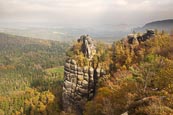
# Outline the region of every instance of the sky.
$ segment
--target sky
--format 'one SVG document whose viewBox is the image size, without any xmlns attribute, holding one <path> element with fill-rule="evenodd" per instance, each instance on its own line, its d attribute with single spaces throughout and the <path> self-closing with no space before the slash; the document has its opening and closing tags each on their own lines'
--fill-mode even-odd
<svg viewBox="0 0 173 115">
<path fill-rule="evenodd" d="M 90 26 L 99 25 L 136 25 L 134 26 L 140 25 L 144 25 L 144 24 L 152 21 L 168 19 L 173 19 L 173 0 L 0 0 L 0 25 L 17 24 L 25 24 L 27 25 L 31 24 L 50 25 L 54 25 L 58 26 L 59 25 L 63 26 L 74 25 L 86 25 Z"/>
</svg>

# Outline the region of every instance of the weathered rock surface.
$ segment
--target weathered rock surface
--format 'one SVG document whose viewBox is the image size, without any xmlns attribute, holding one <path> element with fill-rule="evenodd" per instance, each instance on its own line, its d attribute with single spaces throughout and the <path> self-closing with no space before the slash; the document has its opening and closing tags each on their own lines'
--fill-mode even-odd
<svg viewBox="0 0 173 115">
<path fill-rule="evenodd" d="M 81 49 L 84 55 L 90 59 L 95 55 L 96 51 L 95 45 L 94 44 L 94 40 L 88 35 L 82 35 L 78 40 L 78 42 L 83 42 L 82 47 L 82 49 Z"/>
<path fill-rule="evenodd" d="M 63 102 L 63 107 L 65 111 L 70 112 L 73 110 L 77 110 L 82 111 L 85 104 L 88 100 L 92 99 L 95 93 L 95 91 L 97 80 L 101 75 L 102 77 L 103 70 L 102 70 L 98 68 L 94 68 L 91 66 L 80 67 L 74 59 L 67 59 L 65 64 L 64 67 L 64 76 L 63 95 L 62 94 Z M 82 35 L 78 41 L 78 42 L 82 42 L 82 47 L 81 51 L 82 51 L 85 57 L 87 57 L 88 60 L 91 61 L 96 52 L 96 47 L 95 49 L 94 41 L 87 35 Z"/>
<path fill-rule="evenodd" d="M 155 33 L 153 30 L 147 30 L 147 32 L 141 35 L 133 34 L 129 34 L 126 39 L 123 40 L 123 41 L 128 43 L 129 44 L 130 44 L 135 45 L 133 44 L 137 45 L 141 43 L 142 42 L 146 41 L 146 40 L 151 38 L 154 37 Z"/>
<path fill-rule="evenodd" d="M 95 72 L 97 73 L 94 73 L 94 68 L 90 67 L 80 67 L 75 63 L 76 61 L 72 59 L 68 59 L 66 62 L 64 69 L 65 70 L 64 74 L 64 78 L 63 95 L 63 103 L 65 110 L 66 108 L 68 112 L 69 111 L 75 106 L 81 108 L 79 109 L 83 109 L 83 105 L 80 105 L 81 101 L 87 100 L 85 101 L 87 101 L 91 99 L 94 95 L 95 87 L 95 79 L 100 77 L 101 70 L 99 69 L 98 68 Z M 98 76 L 95 76 L 96 75 Z"/>
</svg>

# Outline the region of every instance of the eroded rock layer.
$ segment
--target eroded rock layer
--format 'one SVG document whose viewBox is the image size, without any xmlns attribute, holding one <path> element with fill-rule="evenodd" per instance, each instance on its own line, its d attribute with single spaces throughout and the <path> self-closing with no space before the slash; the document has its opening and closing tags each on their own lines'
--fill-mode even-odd
<svg viewBox="0 0 173 115">
<path fill-rule="evenodd" d="M 69 112 L 73 110 L 77 110 L 82 111 L 85 104 L 88 100 L 92 99 L 95 93 L 95 91 L 97 80 L 101 75 L 100 73 L 101 73 L 99 68 L 94 68 L 91 66 L 86 66 L 82 67 L 78 66 L 77 61 L 73 59 L 69 58 L 68 60 L 67 58 L 64 68 L 64 77 L 63 96 L 63 107 L 65 111 Z M 92 39 L 87 35 L 82 35 L 78 41 L 78 42 L 82 42 L 82 45 L 81 50 L 85 57 L 87 57 L 88 61 L 92 61 L 92 57 L 94 56 L 96 50 Z"/>
</svg>

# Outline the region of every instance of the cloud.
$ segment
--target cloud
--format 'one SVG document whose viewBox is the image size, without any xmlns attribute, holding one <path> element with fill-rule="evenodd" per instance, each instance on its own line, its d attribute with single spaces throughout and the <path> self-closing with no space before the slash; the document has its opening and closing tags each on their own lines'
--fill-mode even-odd
<svg viewBox="0 0 173 115">
<path fill-rule="evenodd" d="M 154 20 L 166 18 L 173 18 L 172 12 L 173 10 L 172 5 L 173 7 L 173 1 L 171 0 L 142 0 L 144 1 L 138 0 L 10 0 L 6 1 L 4 0 L 0 0 L 0 13 L 1 17 L 0 21 L 26 21 L 45 22 L 43 21 L 51 22 L 55 22 L 60 24 L 73 23 L 86 23 L 90 24 L 97 23 L 101 24 L 102 23 L 112 23 L 110 24 L 119 23 L 123 23 L 123 22 L 132 24 L 137 23 L 143 23 L 150 20 Z"/>
</svg>

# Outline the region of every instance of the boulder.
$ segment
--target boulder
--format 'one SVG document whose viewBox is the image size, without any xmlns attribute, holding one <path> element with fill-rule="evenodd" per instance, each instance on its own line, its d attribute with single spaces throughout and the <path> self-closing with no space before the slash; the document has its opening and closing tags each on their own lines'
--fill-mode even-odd
<svg viewBox="0 0 173 115">
<path fill-rule="evenodd" d="M 64 83 L 65 88 L 68 89 L 66 88 L 71 88 L 72 84 L 72 83 L 66 80 Z"/>
<path fill-rule="evenodd" d="M 71 78 L 72 85 L 73 84 L 77 85 L 75 84 L 77 84 L 77 79 L 75 78 Z"/>
<path fill-rule="evenodd" d="M 78 71 L 77 74 L 79 75 L 83 75 L 85 73 L 81 72 Z"/>
<path fill-rule="evenodd" d="M 71 64 L 70 68 L 75 71 L 77 71 L 77 65 L 73 65 Z"/>
<path fill-rule="evenodd" d="M 89 73 L 92 74 L 94 73 L 94 70 L 91 66 L 89 69 Z"/>
<path fill-rule="evenodd" d="M 71 62 L 71 64 L 76 65 L 77 65 L 76 61 L 72 59 Z"/>
<path fill-rule="evenodd" d="M 82 68 L 78 66 L 77 69 L 78 72 L 82 72 Z"/>
<path fill-rule="evenodd" d="M 86 65 L 83 69 L 84 74 L 85 73 L 88 73 L 88 67 Z"/>
<path fill-rule="evenodd" d="M 77 84 L 80 85 L 82 84 L 82 81 L 78 81 Z"/>
<path fill-rule="evenodd" d="M 71 72 L 69 75 L 70 79 L 75 77 L 75 74 Z"/>
<path fill-rule="evenodd" d="M 69 63 L 65 63 L 65 68 L 70 69 L 70 64 Z"/>
<path fill-rule="evenodd" d="M 63 88 L 63 92 L 65 93 L 66 92 L 66 88 L 64 86 Z"/>
<path fill-rule="evenodd" d="M 88 81 L 84 80 L 83 80 L 82 84 L 82 88 L 83 88 L 87 89 L 88 87 Z"/>
<path fill-rule="evenodd" d="M 73 91 L 76 90 L 76 84 L 72 84 L 72 89 Z"/>
<path fill-rule="evenodd" d="M 65 67 L 65 69 L 64 67 L 65 72 L 70 72 L 71 71 L 70 68 Z"/>
<path fill-rule="evenodd" d="M 84 80 L 88 81 L 89 80 L 89 76 L 88 75 L 84 75 Z"/>
<path fill-rule="evenodd" d="M 67 77 L 66 75 L 65 80 L 70 81 L 71 81 L 70 77 L 68 75 Z"/>
<path fill-rule="evenodd" d="M 91 81 L 94 81 L 93 75 L 92 77 L 91 75 L 89 80 Z"/>
<path fill-rule="evenodd" d="M 83 80 L 82 84 L 84 85 L 88 85 L 88 81 L 84 80 Z"/>
<path fill-rule="evenodd" d="M 88 90 L 87 89 L 79 88 L 79 92 L 83 94 L 87 94 L 88 92 Z"/>
<path fill-rule="evenodd" d="M 84 79 L 82 75 L 78 75 L 78 77 L 77 75 L 78 81 L 83 81 Z"/>
</svg>

